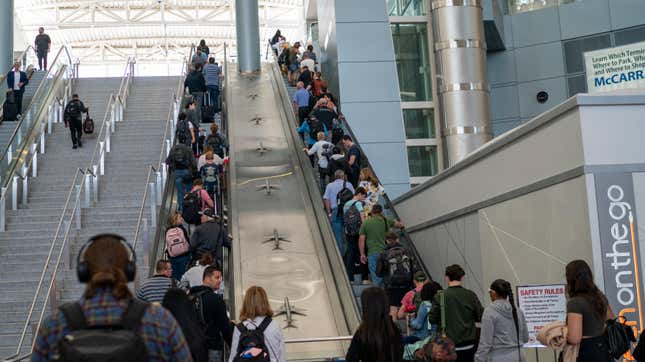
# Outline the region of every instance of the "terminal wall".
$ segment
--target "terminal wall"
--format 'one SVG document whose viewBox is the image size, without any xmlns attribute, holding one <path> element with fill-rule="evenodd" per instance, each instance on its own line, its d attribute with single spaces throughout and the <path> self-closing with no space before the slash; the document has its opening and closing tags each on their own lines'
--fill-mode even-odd
<svg viewBox="0 0 645 362">
<path fill-rule="evenodd" d="M 341 108 L 364 151 L 389 195 L 395 197 L 409 190 L 410 184 L 403 120 L 392 36 L 385 2 L 377 0 L 317 0 L 319 38 L 321 54 L 322 71 L 333 93 L 339 95 Z"/>
</svg>

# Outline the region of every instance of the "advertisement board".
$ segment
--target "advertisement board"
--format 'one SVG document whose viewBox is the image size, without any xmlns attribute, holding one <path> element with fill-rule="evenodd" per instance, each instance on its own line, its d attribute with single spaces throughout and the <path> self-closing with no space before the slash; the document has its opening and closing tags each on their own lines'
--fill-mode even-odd
<svg viewBox="0 0 645 362">
<path fill-rule="evenodd" d="M 527 324 L 529 337 L 529 341 L 523 346 L 528 347 L 544 347 L 536 338 L 539 331 L 543 326 L 551 322 L 566 320 L 566 303 L 565 286 L 561 284 L 556 284 L 552 285 L 541 285 L 517 286 L 518 307 L 523 311 Z"/>
<path fill-rule="evenodd" d="M 641 42 L 618 47 L 592 51 L 584 53 L 585 66 L 586 72 L 588 93 L 593 93 L 619 89 L 628 89 L 645 88 L 645 42 Z"/>
</svg>

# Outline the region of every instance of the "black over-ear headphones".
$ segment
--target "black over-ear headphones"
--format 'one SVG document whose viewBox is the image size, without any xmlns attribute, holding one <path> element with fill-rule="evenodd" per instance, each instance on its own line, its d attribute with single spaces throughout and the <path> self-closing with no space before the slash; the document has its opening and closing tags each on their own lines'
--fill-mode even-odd
<svg viewBox="0 0 645 362">
<path fill-rule="evenodd" d="M 113 238 L 118 240 L 128 248 L 130 252 L 129 259 L 124 271 L 127 281 L 130 282 L 134 281 L 136 273 L 136 255 L 135 251 L 125 238 L 116 234 L 105 233 L 96 235 L 87 240 L 81 248 L 77 257 L 77 276 L 80 283 L 88 283 L 91 277 L 88 264 L 84 259 L 84 254 L 87 249 L 95 240 L 103 238 Z"/>
</svg>

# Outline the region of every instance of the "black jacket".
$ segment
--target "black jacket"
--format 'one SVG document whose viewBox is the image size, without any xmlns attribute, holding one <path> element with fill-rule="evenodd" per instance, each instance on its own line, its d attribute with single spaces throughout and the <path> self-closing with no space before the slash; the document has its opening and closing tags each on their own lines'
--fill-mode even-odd
<svg viewBox="0 0 645 362">
<path fill-rule="evenodd" d="M 197 71 L 193 71 L 185 78 L 184 86 L 189 88 L 189 91 L 191 94 L 195 92 L 205 92 L 207 89 L 205 82 L 205 79 L 202 73 Z"/>
<path fill-rule="evenodd" d="M 201 291 L 207 291 L 202 297 L 204 316 L 207 325 L 206 327 L 207 345 L 209 350 L 223 350 L 223 341 L 230 346 L 234 327 L 227 315 L 226 306 L 222 295 L 216 294 L 211 288 L 202 285 L 190 288 L 190 294 L 195 294 Z"/>
<path fill-rule="evenodd" d="M 229 244 L 228 239 L 228 233 L 226 227 L 222 225 L 220 229 L 220 222 L 216 220 L 211 220 L 197 226 L 192 234 L 190 242 L 194 257 L 198 258 L 203 254 L 207 252 L 217 256 L 218 260 L 222 256 L 218 254 L 223 244 Z"/>
</svg>

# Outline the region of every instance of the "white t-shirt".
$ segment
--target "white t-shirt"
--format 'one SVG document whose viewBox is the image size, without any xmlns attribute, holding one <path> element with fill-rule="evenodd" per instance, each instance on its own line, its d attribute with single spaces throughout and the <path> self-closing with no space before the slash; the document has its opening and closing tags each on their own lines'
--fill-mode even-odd
<svg viewBox="0 0 645 362">
<path fill-rule="evenodd" d="M 301 67 L 306 66 L 307 66 L 310 71 L 315 71 L 315 62 L 313 59 L 307 58 L 309 59 L 305 59 L 300 62 Z"/>
<path fill-rule="evenodd" d="M 20 90 L 20 86 L 19 85 L 20 81 L 20 77 L 21 73 L 20 71 L 14 71 L 14 85 L 13 89 L 16 90 Z"/>
<path fill-rule="evenodd" d="M 308 154 L 311 155 L 316 154 L 318 158 L 318 165 L 322 168 L 327 168 L 328 166 L 328 162 L 327 158 L 322 155 L 324 149 L 323 147 L 326 143 L 331 151 L 332 147 L 333 149 L 333 144 L 324 140 L 320 140 L 322 141 L 318 141 L 312 145 L 312 147 L 308 150 Z"/>
</svg>

